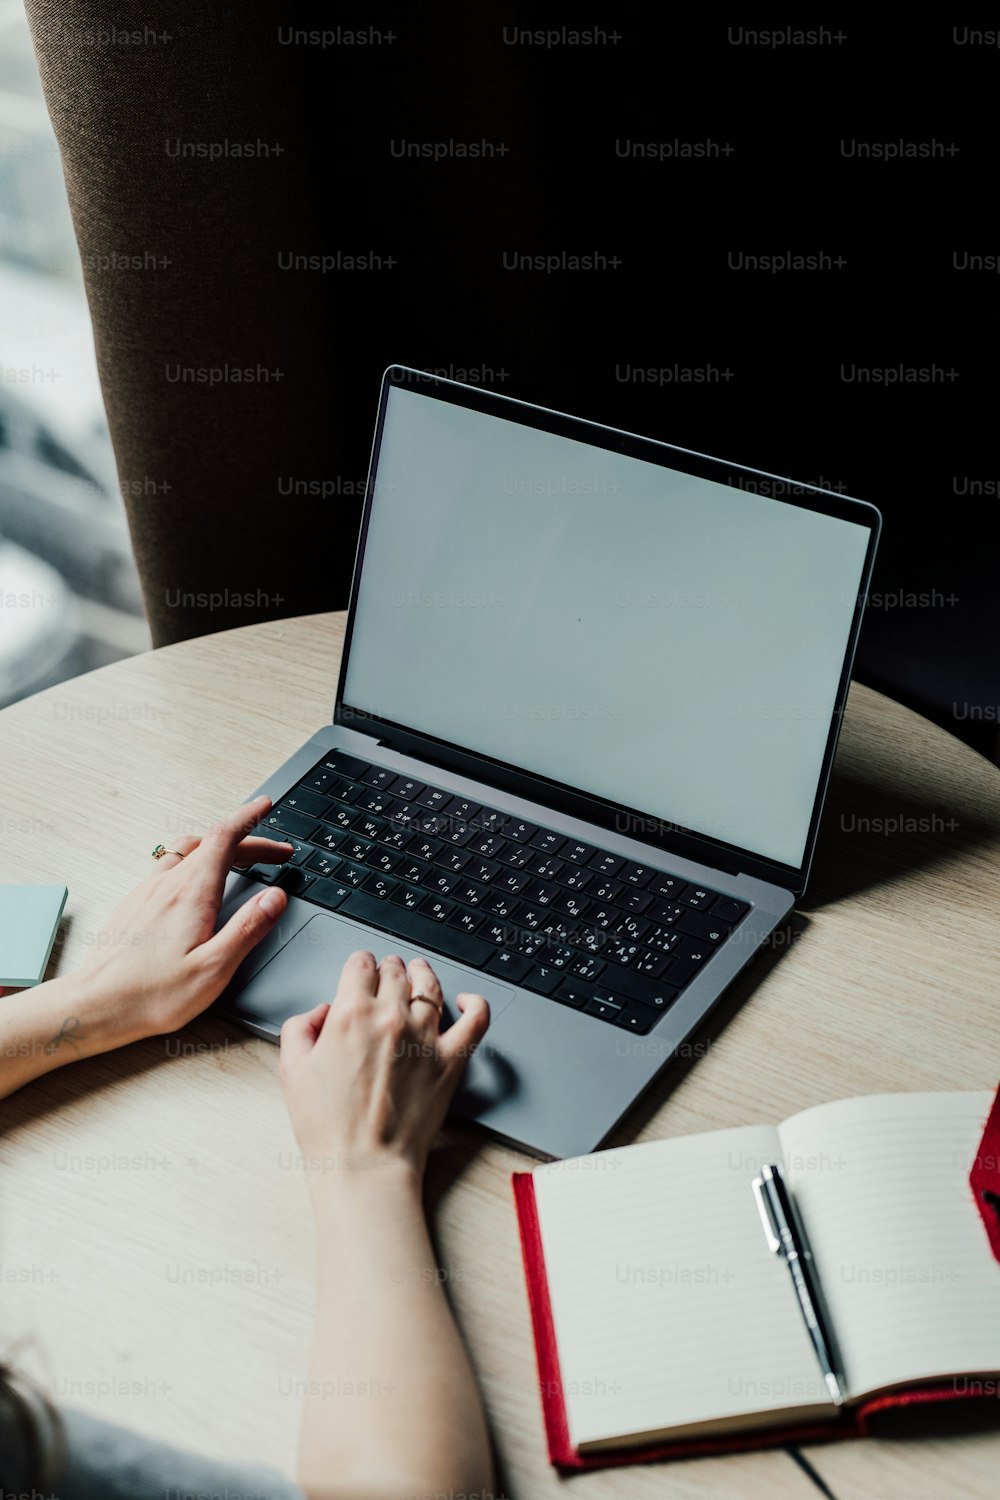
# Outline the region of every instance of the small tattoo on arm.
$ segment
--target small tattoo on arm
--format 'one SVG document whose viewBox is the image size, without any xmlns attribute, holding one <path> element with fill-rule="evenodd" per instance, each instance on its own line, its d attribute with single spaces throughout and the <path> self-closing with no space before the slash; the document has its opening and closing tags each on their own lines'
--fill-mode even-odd
<svg viewBox="0 0 1000 1500">
<path fill-rule="evenodd" d="M 66 1041 L 78 1051 L 78 1044 L 75 1038 L 80 1026 L 79 1018 L 71 1015 L 63 1021 L 58 1031 L 45 1046 L 44 1050 L 47 1054 L 51 1054 L 58 1050 L 62 1042 Z"/>
</svg>

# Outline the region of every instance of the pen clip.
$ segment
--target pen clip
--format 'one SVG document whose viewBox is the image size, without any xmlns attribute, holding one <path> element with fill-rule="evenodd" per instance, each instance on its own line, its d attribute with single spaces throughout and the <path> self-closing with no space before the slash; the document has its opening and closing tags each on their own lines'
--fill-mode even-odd
<svg viewBox="0 0 1000 1500">
<path fill-rule="evenodd" d="M 781 1246 L 764 1189 L 764 1180 L 761 1175 L 752 1179 L 751 1185 L 761 1222 L 767 1247 L 770 1252 L 776 1253 L 780 1250 Z"/>
</svg>

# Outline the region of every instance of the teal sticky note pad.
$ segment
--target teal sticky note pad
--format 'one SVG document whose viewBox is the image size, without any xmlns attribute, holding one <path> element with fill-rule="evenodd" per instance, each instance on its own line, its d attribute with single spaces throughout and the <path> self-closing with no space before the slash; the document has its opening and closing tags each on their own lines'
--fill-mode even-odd
<svg viewBox="0 0 1000 1500">
<path fill-rule="evenodd" d="M 43 977 L 54 942 L 58 925 L 68 894 L 68 887 L 57 885 L 14 885 L 0 884 L 0 986 L 22 987 L 36 985 Z"/>
</svg>

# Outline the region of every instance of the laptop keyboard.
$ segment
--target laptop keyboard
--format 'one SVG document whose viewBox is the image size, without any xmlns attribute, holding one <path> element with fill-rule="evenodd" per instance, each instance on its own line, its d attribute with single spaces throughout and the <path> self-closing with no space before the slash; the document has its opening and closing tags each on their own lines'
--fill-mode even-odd
<svg viewBox="0 0 1000 1500">
<path fill-rule="evenodd" d="M 644 865 L 334 750 L 280 800 L 255 833 L 293 843 L 295 852 L 285 866 L 255 865 L 245 874 L 405 940 L 408 946 L 438 953 L 628 1031 L 646 1035 L 686 987 L 704 969 L 748 912 L 750 906 L 654 867 Z"/>
</svg>

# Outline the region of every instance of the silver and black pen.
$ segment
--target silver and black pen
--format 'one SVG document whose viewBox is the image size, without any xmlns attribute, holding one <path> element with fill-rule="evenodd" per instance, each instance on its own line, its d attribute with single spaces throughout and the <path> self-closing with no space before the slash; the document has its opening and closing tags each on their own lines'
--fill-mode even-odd
<svg viewBox="0 0 1000 1500">
<path fill-rule="evenodd" d="M 809 1335 L 818 1359 L 826 1386 L 835 1405 L 844 1406 L 845 1396 L 839 1366 L 812 1256 L 800 1221 L 777 1163 L 763 1163 L 759 1176 L 753 1179 L 752 1186 L 768 1247 L 771 1251 L 782 1255 L 788 1268 Z"/>
</svg>

